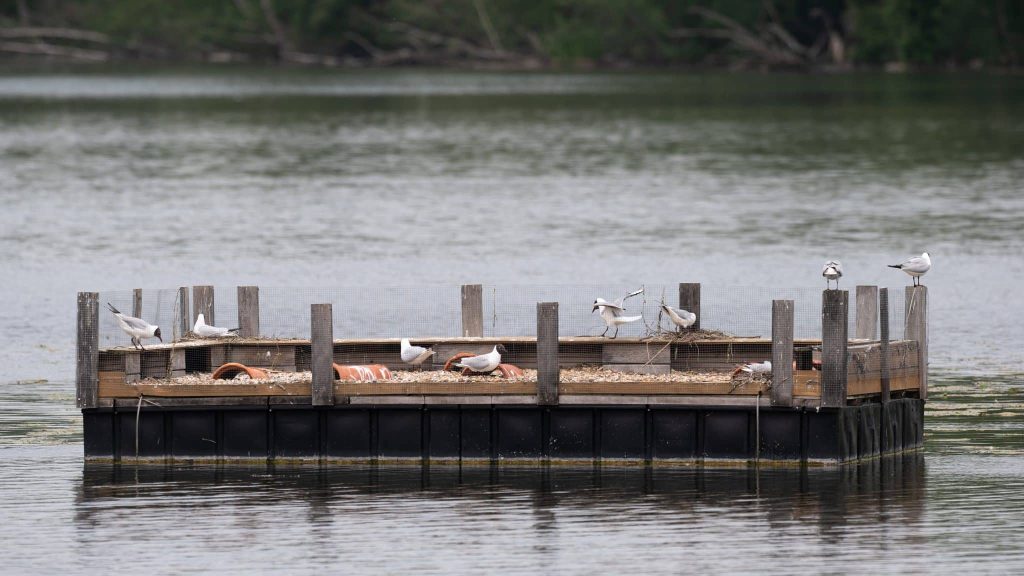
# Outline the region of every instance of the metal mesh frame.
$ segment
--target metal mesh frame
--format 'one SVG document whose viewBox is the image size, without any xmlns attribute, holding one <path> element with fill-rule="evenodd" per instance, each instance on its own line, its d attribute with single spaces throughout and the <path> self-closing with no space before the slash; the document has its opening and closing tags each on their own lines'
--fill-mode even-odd
<svg viewBox="0 0 1024 576">
<path fill-rule="evenodd" d="M 335 338 L 367 339 L 410 338 L 449 338 L 462 336 L 462 313 L 459 286 L 391 286 L 320 288 L 264 287 L 259 288 L 260 337 L 271 339 L 308 339 L 310 335 L 310 304 L 331 303 L 333 308 Z M 625 315 L 642 315 L 642 320 L 620 326 L 619 337 L 643 337 L 675 329 L 659 308 L 662 302 L 678 307 L 678 285 L 633 285 L 483 285 L 483 337 L 535 337 L 537 302 L 559 302 L 559 334 L 563 337 L 600 335 L 606 328 L 598 313 L 592 311 L 594 299 L 600 296 L 611 302 L 642 286 L 645 292 L 624 302 Z M 704 284 L 701 290 L 701 328 L 739 337 L 771 338 L 771 300 L 788 299 L 795 302 L 794 334 L 797 339 L 821 339 L 821 290 L 810 288 L 724 287 Z M 165 342 L 182 339 L 179 289 L 142 289 L 142 319 L 160 326 Z M 130 316 L 133 311 L 133 290 L 100 292 L 99 348 L 131 345 L 129 339 L 106 308 L 108 302 Z M 233 328 L 238 326 L 237 287 L 215 286 L 215 325 Z M 905 305 L 903 289 L 889 289 L 890 339 L 897 340 L 904 336 Z M 855 320 L 855 300 L 851 295 L 850 315 L 851 339 Z M 192 327 L 197 310 L 190 304 L 187 325 Z"/>
</svg>

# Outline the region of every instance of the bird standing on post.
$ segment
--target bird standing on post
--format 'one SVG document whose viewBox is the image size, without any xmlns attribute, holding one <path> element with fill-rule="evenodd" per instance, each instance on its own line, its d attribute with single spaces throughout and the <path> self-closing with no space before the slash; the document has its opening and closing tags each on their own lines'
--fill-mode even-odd
<svg viewBox="0 0 1024 576">
<path fill-rule="evenodd" d="M 643 293 L 645 289 L 641 288 L 640 290 L 630 293 L 614 302 L 609 302 L 601 298 L 595 299 L 592 308 L 592 312 L 599 311 L 600 316 L 606 325 L 606 329 L 600 336 L 604 336 L 611 327 L 615 326 L 615 332 L 611 338 L 615 339 L 620 325 L 640 320 L 643 316 L 623 316 L 622 313 L 626 310 L 623 306 L 624 302 L 629 298 Z"/>
<path fill-rule="evenodd" d="M 147 338 L 157 338 L 162 342 L 161 332 L 159 327 L 151 324 L 139 318 L 124 315 L 108 302 L 108 307 L 115 317 L 121 329 L 131 337 L 131 342 L 136 349 L 146 350 L 142 345 L 142 339 Z"/>
<path fill-rule="evenodd" d="M 912 277 L 914 286 L 920 286 L 920 277 L 929 271 L 931 267 L 931 260 L 928 252 L 924 252 L 919 256 L 910 257 L 901 263 L 894 265 L 887 265 L 890 267 L 900 269 Z"/>
<path fill-rule="evenodd" d="M 843 273 L 842 265 L 839 261 L 829 260 L 824 265 L 822 271 L 822 276 L 826 279 L 827 285 L 827 289 L 831 289 L 830 282 L 834 280 L 836 283 L 836 289 L 838 289 L 838 282 L 840 277 L 842 277 Z"/>
</svg>

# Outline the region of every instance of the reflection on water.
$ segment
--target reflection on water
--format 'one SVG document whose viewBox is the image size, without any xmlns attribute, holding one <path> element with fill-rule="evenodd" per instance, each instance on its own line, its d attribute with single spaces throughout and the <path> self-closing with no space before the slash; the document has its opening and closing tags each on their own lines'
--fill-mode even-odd
<svg viewBox="0 0 1024 576">
<path fill-rule="evenodd" d="M 676 571 L 684 560 L 690 567 L 753 568 L 751 561 L 762 554 L 771 566 L 789 571 L 820 571 L 817 559 L 884 539 L 914 539 L 905 529 L 922 523 L 928 486 L 924 458 L 908 455 L 841 469 L 546 468 L 452 467 L 258 468 L 86 466 L 75 497 L 76 540 L 83 548 L 129 537 L 143 551 L 159 541 L 164 552 L 186 550 L 217 534 L 216 547 L 240 550 L 274 532 L 275 554 L 292 546 L 312 552 L 292 566 L 297 569 L 325 568 L 342 561 L 366 568 L 448 570 L 465 556 L 506 568 L 535 565 L 578 572 L 628 567 L 640 557 L 652 562 L 645 567 L 657 572 Z M 267 559 L 254 549 L 234 568 L 257 567 Z M 176 570 L 195 568 L 190 561 L 171 553 L 168 566 Z M 138 563 L 149 561 L 141 551 Z"/>
</svg>

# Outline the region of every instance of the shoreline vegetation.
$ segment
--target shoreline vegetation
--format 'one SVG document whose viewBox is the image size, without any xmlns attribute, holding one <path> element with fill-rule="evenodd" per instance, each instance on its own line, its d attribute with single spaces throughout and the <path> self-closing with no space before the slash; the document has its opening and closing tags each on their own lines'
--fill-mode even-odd
<svg viewBox="0 0 1024 576">
<path fill-rule="evenodd" d="M 238 63 L 347 68 L 424 67 L 512 70 L 665 68 L 700 68 L 837 72 L 868 68 L 898 72 L 923 69 L 1020 71 L 1024 54 L 1024 3 L 1007 0 L 822 0 L 702 1 L 608 0 L 394 0 L 378 2 L 363 0 L 83 0 L 0 0 L 0 61 L 99 63 L 137 62 L 234 64 Z"/>
</svg>

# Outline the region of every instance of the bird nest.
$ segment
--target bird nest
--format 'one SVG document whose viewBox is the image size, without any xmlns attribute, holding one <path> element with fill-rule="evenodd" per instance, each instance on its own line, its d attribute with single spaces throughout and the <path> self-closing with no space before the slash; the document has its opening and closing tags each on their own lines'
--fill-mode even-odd
<svg viewBox="0 0 1024 576">
<path fill-rule="evenodd" d="M 690 329 L 674 330 L 667 330 L 659 328 L 649 333 L 648 338 L 654 340 L 674 342 L 675 343 L 686 343 L 710 340 L 719 340 L 733 338 L 736 336 L 726 332 L 716 330 L 702 329 L 694 330 Z"/>
</svg>

